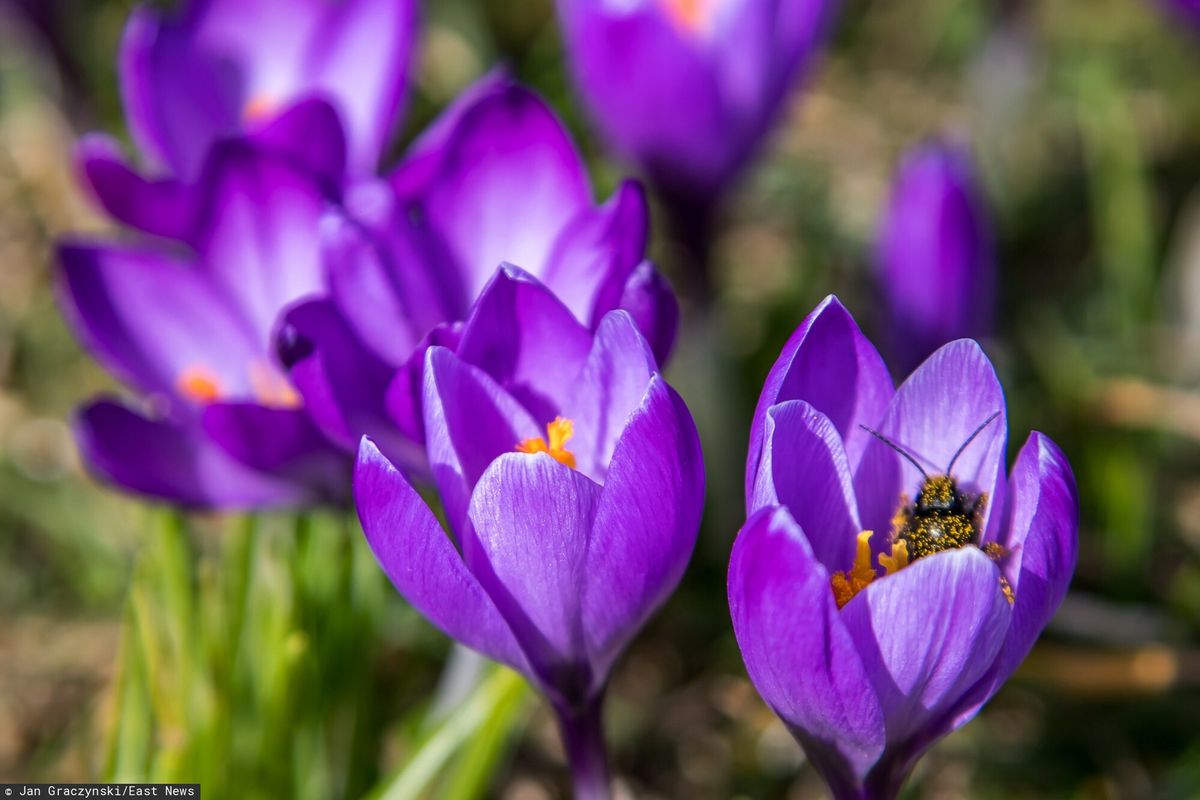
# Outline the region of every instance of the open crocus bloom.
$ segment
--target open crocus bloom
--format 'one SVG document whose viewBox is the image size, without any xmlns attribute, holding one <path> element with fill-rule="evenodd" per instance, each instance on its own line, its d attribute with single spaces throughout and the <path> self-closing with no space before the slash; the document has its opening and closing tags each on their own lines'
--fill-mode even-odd
<svg viewBox="0 0 1200 800">
<path fill-rule="evenodd" d="M 942 344 L 961 337 L 979 337 L 990 333 L 996 295 L 991 233 L 987 211 L 974 179 L 969 154 L 953 146 L 932 142 L 913 149 L 902 162 L 880 230 L 877 257 L 883 296 L 889 314 L 889 352 L 903 371 L 910 370 Z"/>
<path fill-rule="evenodd" d="M 812 55 L 823 32 L 833 0 L 557 0 L 575 79 L 596 121 L 615 148 L 647 169 L 657 184 L 677 195 L 693 193 L 696 206 L 720 193 L 750 157 L 780 111 L 788 91 Z"/>
<path fill-rule="evenodd" d="M 367 539 L 379 562 L 401 594 L 447 634 L 487 656 L 520 670 L 547 695 L 562 719 L 569 749 L 579 728 L 598 724 L 598 705 L 612 663 L 628 641 L 675 587 L 692 552 L 703 504 L 704 478 L 698 435 L 684 403 L 659 374 L 652 353 L 631 317 L 620 309 L 604 316 L 594 333 L 577 321 L 566 306 L 528 275 L 508 267 L 495 276 L 464 325 L 457 352 L 436 345 L 425 352 L 423 408 L 429 458 L 452 535 L 448 535 L 411 485 L 368 439 L 361 447 L 354 484 L 355 500 Z"/>
<path fill-rule="evenodd" d="M 1044 434 L 1031 433 L 1006 481 L 1004 396 L 990 364 L 976 343 L 962 339 L 940 348 L 895 391 L 881 359 L 836 298 L 828 298 L 802 323 L 769 375 L 755 416 L 747 474 L 748 520 L 734 545 L 729 574 L 729 599 L 735 631 L 749 673 L 761 695 L 784 720 L 838 798 L 893 798 L 918 758 L 935 740 L 971 719 L 1020 663 L 1064 596 L 1074 568 L 1077 548 L 1077 500 L 1073 474 L 1062 452 Z M 967 516 L 936 513 L 914 517 L 912 510 L 937 505 L 936 491 L 960 447 L 950 475 L 966 502 Z M 950 524 L 967 519 L 975 537 L 960 547 L 949 546 Z M 862 428 L 865 424 L 920 463 L 920 470 L 893 447 Z M 926 545 L 936 552 L 916 557 Z"/>
<path fill-rule="evenodd" d="M 97 133 L 83 139 L 76 154 L 82 172 L 100 203 L 122 222 L 160 235 L 177 236 L 173 211 L 188 198 L 187 188 L 201 175 L 211 146 L 223 138 L 251 136 L 272 147 L 326 163 L 331 150 L 311 141 L 313 114 L 332 113 L 346 131 L 347 168 L 354 176 L 374 172 L 400 113 L 416 31 L 415 0 L 188 0 L 178 14 L 167 18 L 148 6 L 136 8 L 125 29 L 119 66 L 121 89 L 131 133 L 156 178 L 148 181 L 127 164 L 117 142 Z"/>
<path fill-rule="evenodd" d="M 419 140 L 389 180 L 359 183 L 345 194 L 346 217 L 329 218 L 322 230 L 329 285 L 328 296 L 299 306 L 289 314 L 287 335 L 302 343 L 290 364 L 293 378 L 325 432 L 352 450 L 364 431 L 393 459 L 416 467 L 423 435 L 420 390 L 425 348 L 433 344 L 454 348 L 458 327 L 499 263 L 518 263 L 551 289 L 583 327 L 594 330 L 609 311 L 622 307 L 631 313 L 659 360 L 667 356 L 675 339 L 678 311 L 674 295 L 645 257 L 649 221 L 643 193 L 634 182 L 624 182 L 610 201 L 598 207 L 593 201 L 584 165 L 561 124 L 539 97 L 501 75 L 492 75 L 464 94 Z"/>
<path fill-rule="evenodd" d="M 86 462 L 101 476 L 134 491 L 188 505 L 211 507 L 262 507 L 348 499 L 351 461 L 313 425 L 297 392 L 278 363 L 273 350 L 275 320 L 284 306 L 322 289 L 323 275 L 312 233 L 326 212 L 327 199 L 306 170 L 298 170 L 278 153 L 265 153 L 246 142 L 228 141 L 217 146 L 196 192 L 201 200 L 188 217 L 186 244 L 148 246 L 85 242 L 62 245 L 60 303 L 78 336 L 99 360 L 144 397 L 138 407 L 105 398 L 86 406 L 78 417 L 77 430 Z"/>
</svg>

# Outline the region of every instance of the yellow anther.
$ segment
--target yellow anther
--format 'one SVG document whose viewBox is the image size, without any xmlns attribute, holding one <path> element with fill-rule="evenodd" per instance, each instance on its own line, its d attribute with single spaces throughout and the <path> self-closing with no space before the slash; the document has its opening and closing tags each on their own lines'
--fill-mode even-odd
<svg viewBox="0 0 1200 800">
<path fill-rule="evenodd" d="M 892 574 L 907 566 L 909 562 L 907 548 L 907 542 L 903 540 L 894 540 L 892 546 L 891 555 L 880 554 L 879 559 L 879 563 L 885 570 L 888 575 Z"/>
<path fill-rule="evenodd" d="M 526 453 L 546 453 L 556 460 L 572 469 L 576 468 L 576 460 L 574 454 L 565 447 L 566 443 L 574 436 L 574 430 L 573 421 L 563 417 L 557 417 L 547 425 L 547 438 L 533 437 L 520 442 L 515 446 L 516 451 Z"/>
<path fill-rule="evenodd" d="M 870 539 L 873 535 L 873 531 L 861 531 L 857 537 L 856 553 L 854 563 L 848 575 L 840 570 L 831 577 L 831 586 L 839 609 L 843 607 L 859 592 L 872 582 L 876 576 L 875 571 L 871 565 L 871 554 Z"/>
<path fill-rule="evenodd" d="M 210 370 L 202 366 L 192 366 L 185 369 L 176 382 L 177 389 L 183 396 L 195 402 L 205 404 L 217 401 L 221 397 L 222 391 L 218 377 Z"/>
</svg>

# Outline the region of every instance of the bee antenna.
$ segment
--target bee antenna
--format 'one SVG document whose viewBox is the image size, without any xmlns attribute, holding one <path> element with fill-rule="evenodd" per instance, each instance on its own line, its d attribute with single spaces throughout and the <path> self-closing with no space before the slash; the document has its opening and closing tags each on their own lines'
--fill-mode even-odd
<svg viewBox="0 0 1200 800">
<path fill-rule="evenodd" d="M 861 424 L 859 427 L 876 437 L 898 453 L 903 457 L 919 471 L 925 480 L 929 480 L 929 476 L 912 454 L 890 439 L 879 432 Z"/>
<path fill-rule="evenodd" d="M 974 430 L 953 455 L 946 470 L 946 474 L 950 475 L 956 462 L 959 457 L 975 438 L 999 416 L 1001 412 L 998 410 L 992 414 Z"/>
</svg>

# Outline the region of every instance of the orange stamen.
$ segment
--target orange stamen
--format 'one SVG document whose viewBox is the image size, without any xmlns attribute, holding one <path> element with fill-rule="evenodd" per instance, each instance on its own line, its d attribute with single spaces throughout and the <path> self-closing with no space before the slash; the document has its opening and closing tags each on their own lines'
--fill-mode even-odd
<svg viewBox="0 0 1200 800">
<path fill-rule="evenodd" d="M 681 29 L 686 32 L 694 34 L 699 32 L 707 25 L 709 14 L 710 0 L 664 0 L 664 7 L 668 17 Z"/>
<path fill-rule="evenodd" d="M 193 366 L 185 369 L 178 379 L 176 385 L 179 392 L 185 397 L 195 402 L 203 404 L 214 402 L 220 398 L 222 392 L 218 377 L 210 370 L 202 366 Z"/>
<path fill-rule="evenodd" d="M 258 94 L 249 99 L 243 108 L 242 116 L 244 121 L 250 123 L 260 122 L 264 120 L 272 114 L 276 108 L 276 104 L 272 98 L 266 94 Z"/>
<path fill-rule="evenodd" d="M 535 437 L 523 440 L 516 445 L 515 450 L 524 453 L 546 453 L 556 460 L 572 469 L 576 468 L 575 455 L 564 446 L 574 436 L 574 430 L 573 421 L 563 417 L 556 417 L 553 421 L 547 424 L 547 438 Z"/>
<path fill-rule="evenodd" d="M 858 534 L 856 552 L 854 563 L 848 574 L 842 571 L 835 572 L 831 579 L 831 586 L 838 608 L 842 608 L 876 579 L 877 573 L 871 564 L 871 552 L 870 541 L 873 531 L 863 531 Z M 879 562 L 885 571 L 885 575 L 891 575 L 907 566 L 909 562 L 906 542 L 902 540 L 895 540 L 892 545 L 890 555 L 884 554 L 879 555 Z"/>
</svg>

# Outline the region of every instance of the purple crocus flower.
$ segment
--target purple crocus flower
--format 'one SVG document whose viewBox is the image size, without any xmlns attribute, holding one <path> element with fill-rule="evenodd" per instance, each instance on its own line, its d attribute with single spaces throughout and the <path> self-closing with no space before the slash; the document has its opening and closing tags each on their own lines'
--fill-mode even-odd
<svg viewBox="0 0 1200 800">
<path fill-rule="evenodd" d="M 621 309 L 607 313 L 593 332 L 579 322 L 569 308 L 528 274 L 507 267 L 494 276 L 462 328 L 457 351 L 434 345 L 424 353 L 423 404 L 429 458 L 452 535 L 448 535 L 416 491 L 369 439 L 362 443 L 354 483 L 355 499 L 365 534 L 380 564 L 401 594 L 442 630 L 465 645 L 524 673 L 545 695 L 557 712 L 580 799 L 608 797 L 599 706 L 611 667 L 621 650 L 678 583 L 693 549 L 703 503 L 704 475 L 698 436 L 687 408 L 659 373 L 653 355 L 631 316 Z"/>
<path fill-rule="evenodd" d="M 995 302 L 995 282 L 993 244 L 986 207 L 976 186 L 968 153 L 954 146 L 931 141 L 912 150 L 902 162 L 880 230 L 877 260 L 888 317 L 889 341 L 897 367 L 907 373 L 943 343 L 962 337 L 978 337 L 990 333 Z"/>
<path fill-rule="evenodd" d="M 69 322 L 95 356 L 143 397 L 139 404 L 103 398 L 84 407 L 77 420 L 77 433 L 86 462 L 99 476 L 133 491 L 187 505 L 207 507 L 260 507 L 348 500 L 352 459 L 332 444 L 314 425 L 273 352 L 275 321 L 284 307 L 323 288 L 323 275 L 313 233 L 327 211 L 327 197 L 310 174 L 279 153 L 261 150 L 244 141 L 232 140 L 217 145 L 195 192 L 199 200 L 186 217 L 184 241 L 166 245 L 71 242 L 61 246 L 60 301 Z M 312 133 L 317 139 L 337 138 L 336 119 L 332 130 Z"/>
<path fill-rule="evenodd" d="M 623 307 L 633 316 L 658 359 L 665 359 L 674 341 L 679 312 L 673 293 L 646 258 L 648 215 L 642 190 L 633 181 L 624 182 L 606 204 L 595 205 L 583 163 L 560 122 L 540 98 L 502 75 L 490 75 L 466 93 L 431 126 L 388 180 L 362 182 L 346 192 L 346 217 L 328 219 L 323 229 L 329 296 L 300 305 L 289 314 L 287 336 L 300 346 L 289 360 L 296 385 L 325 431 L 351 450 L 365 431 L 394 459 L 412 469 L 422 462 L 421 378 L 425 349 L 432 344 L 454 348 L 461 320 L 501 262 L 516 263 L 547 285 L 585 327 L 595 330 L 608 312 Z"/>
<path fill-rule="evenodd" d="M 824 31 L 834 0 L 557 0 L 575 80 L 600 128 L 616 149 L 642 166 L 675 204 L 699 210 L 712 204 L 748 161 L 781 110 L 788 91 L 811 58 Z"/>
<path fill-rule="evenodd" d="M 1004 465 L 1006 437 L 1005 398 L 991 365 L 975 341 L 959 340 L 940 348 L 895 391 L 880 357 L 839 302 L 831 296 L 798 328 L 769 375 L 753 423 L 746 489 L 749 518 L 734 545 L 729 574 L 729 598 L 734 628 L 750 677 L 765 700 L 788 726 L 837 798 L 894 798 L 916 761 L 933 742 L 971 719 L 1021 662 L 1065 594 L 1076 561 L 1078 513 L 1074 476 L 1061 450 L 1044 434 L 1031 433 L 1006 480 Z"/>
<path fill-rule="evenodd" d="M 122 93 L 132 136 L 158 179 L 146 180 L 127 164 L 116 141 L 97 133 L 83 139 L 78 154 L 81 170 L 101 204 L 123 222 L 164 235 L 176 235 L 176 228 L 156 229 L 157 215 L 144 219 L 147 203 L 130 203 L 130 197 L 153 199 L 153 204 L 178 205 L 180 193 L 202 173 L 210 147 L 223 138 L 251 135 L 284 151 L 322 154 L 310 141 L 312 106 L 319 101 L 338 117 L 345 131 L 347 166 L 352 174 L 369 174 L 376 168 L 399 116 L 416 32 L 415 0 L 189 0 L 177 14 L 166 17 L 150 7 L 137 7 L 125 28 L 119 64 Z"/>
<path fill-rule="evenodd" d="M 1190 27 L 1192 33 L 1200 35 L 1200 0 L 1158 0 L 1159 5 L 1163 7 L 1173 18 L 1181 21 Z"/>
</svg>

